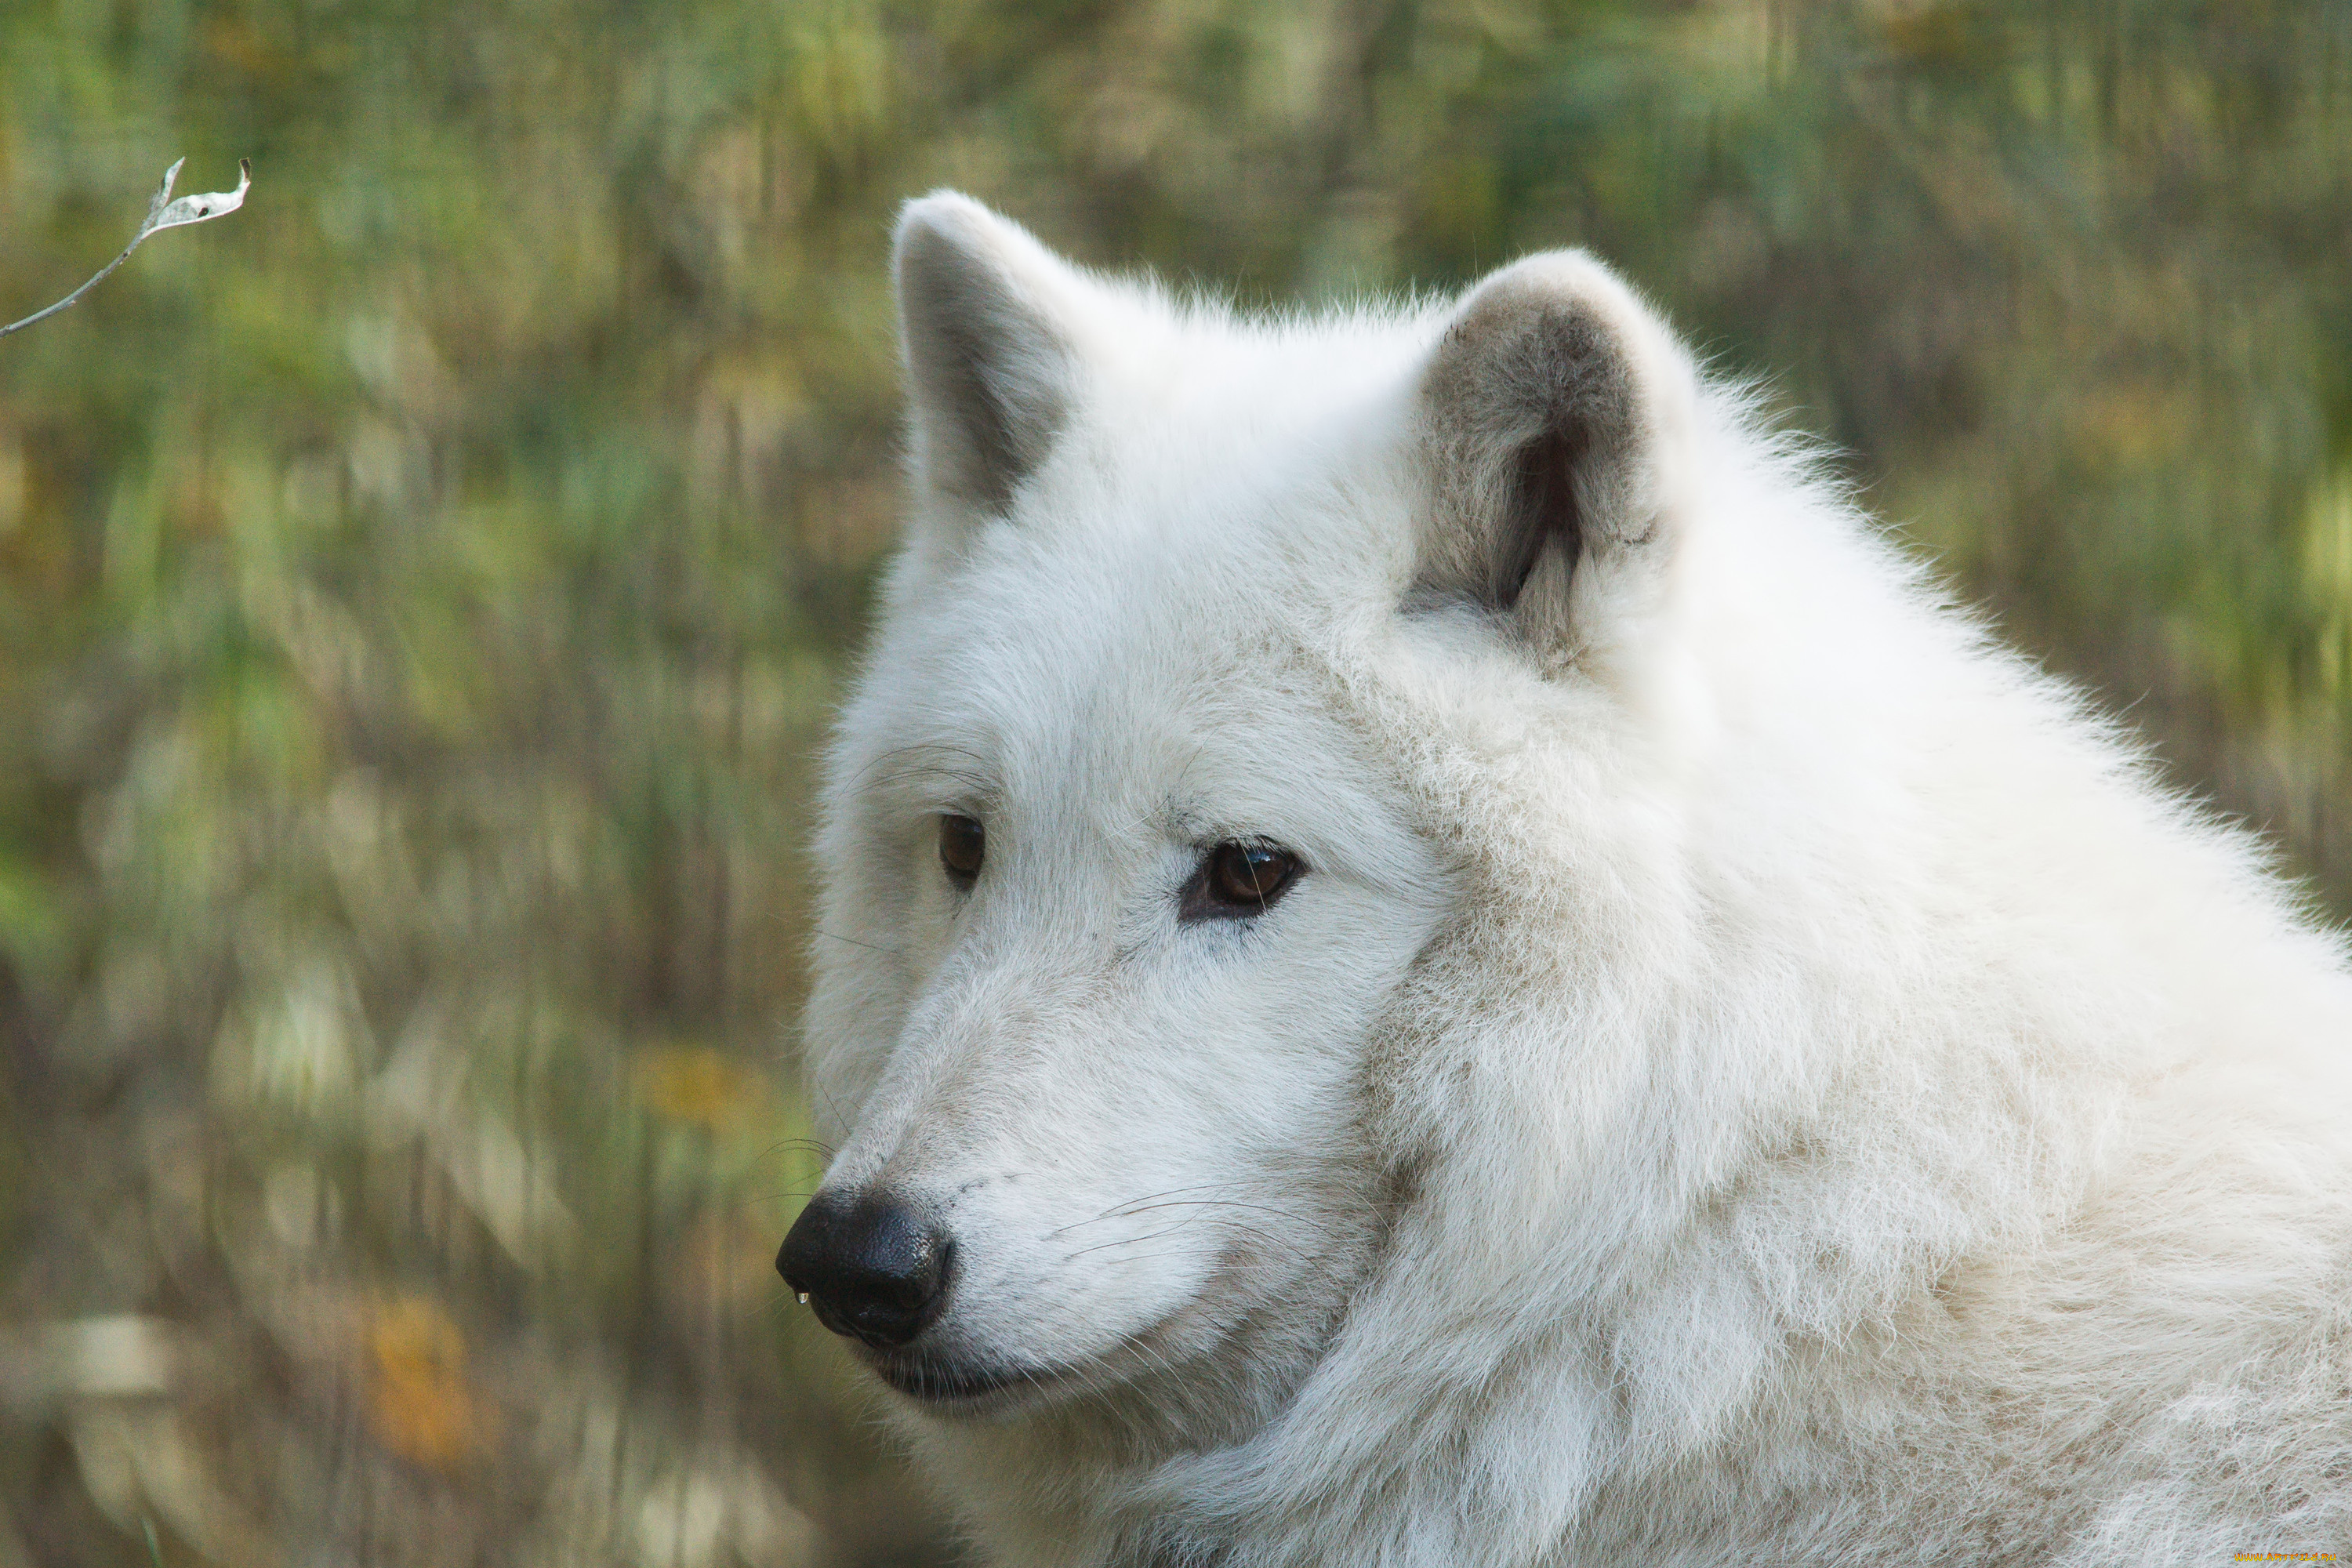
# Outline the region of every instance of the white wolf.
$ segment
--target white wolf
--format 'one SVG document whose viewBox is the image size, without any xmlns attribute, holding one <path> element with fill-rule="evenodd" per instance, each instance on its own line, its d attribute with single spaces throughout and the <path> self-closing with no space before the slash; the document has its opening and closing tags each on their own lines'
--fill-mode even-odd
<svg viewBox="0 0 2352 1568">
<path fill-rule="evenodd" d="M 2352 987 L 2344 953 L 2246 838 L 2167 794 L 2117 733 L 1943 601 L 1798 450 L 1766 431 L 1611 271 L 1577 252 L 1531 257 L 1439 306 L 1260 321 L 1076 270 L 971 200 L 936 194 L 905 210 L 896 257 L 911 407 L 914 518 L 832 754 L 808 1062 L 836 1154 L 779 1266 L 887 1384 L 915 1447 L 992 1561 L 1028 1565 L 2221 1564 L 2239 1552 L 2352 1551 Z"/>
</svg>

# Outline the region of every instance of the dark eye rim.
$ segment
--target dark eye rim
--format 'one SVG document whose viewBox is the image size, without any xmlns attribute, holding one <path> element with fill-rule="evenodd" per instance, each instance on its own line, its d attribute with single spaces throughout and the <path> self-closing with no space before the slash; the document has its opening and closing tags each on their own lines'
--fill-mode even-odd
<svg viewBox="0 0 2352 1568">
<path fill-rule="evenodd" d="M 1209 921 L 1247 921 L 1265 914 L 1289 893 L 1307 869 L 1304 861 L 1295 851 L 1266 839 L 1222 841 L 1205 847 L 1192 874 L 1180 891 L 1178 915 L 1181 923 L 1197 923 Z M 1275 881 L 1260 892 L 1239 897 L 1219 874 L 1222 858 L 1235 854 L 1265 856 L 1280 863 Z"/>
<path fill-rule="evenodd" d="M 951 884 L 962 890 L 970 890 L 976 883 L 986 858 L 986 828 L 982 819 L 961 812 L 941 812 L 938 817 L 937 851 L 942 870 Z M 951 857 L 951 842 L 961 836 L 960 827 L 968 827 L 971 831 L 967 842 L 971 852 L 965 866 Z"/>
</svg>

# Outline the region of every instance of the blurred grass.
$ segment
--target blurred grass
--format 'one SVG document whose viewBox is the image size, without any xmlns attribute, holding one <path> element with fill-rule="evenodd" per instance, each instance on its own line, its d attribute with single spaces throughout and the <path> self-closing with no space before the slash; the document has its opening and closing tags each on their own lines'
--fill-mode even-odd
<svg viewBox="0 0 2352 1568">
<path fill-rule="evenodd" d="M 19 0 L 0 15 L 0 321 L 58 299 L 121 247 L 173 157 L 200 190 L 256 164 L 244 212 L 156 240 L 75 310 L 0 345 L 0 1565 L 147 1562 L 188 1563 L 887 1563 L 943 1561 L 940 1523 L 879 1447 L 840 1356 L 783 1298 L 767 1259 L 819 1164 L 787 1068 L 804 928 L 808 764 L 892 520 L 895 389 L 884 252 L 894 205 L 940 182 L 972 189 L 1076 255 L 1268 301 L 1459 282 L 1528 247 L 1587 243 L 1619 263 L 1734 374 L 1768 374 L 1788 417 L 1840 443 L 1873 500 L 2032 650 L 2130 708 L 2184 781 L 2265 826 L 2339 910 L 2352 906 L 2347 729 L 2352 665 L 2352 10 L 2329 0 L 1571 4 L 1559 0 L 941 3 L 554 0 Z"/>
</svg>

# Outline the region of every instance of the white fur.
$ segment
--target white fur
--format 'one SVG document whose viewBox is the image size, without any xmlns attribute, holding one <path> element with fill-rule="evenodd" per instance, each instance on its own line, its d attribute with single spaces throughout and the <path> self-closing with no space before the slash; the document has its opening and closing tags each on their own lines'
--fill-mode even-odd
<svg viewBox="0 0 2352 1568">
<path fill-rule="evenodd" d="M 941 195 L 911 205 L 900 229 L 910 335 L 991 301 L 958 350 L 1037 425 L 1001 449 L 1042 454 L 993 507 L 936 472 L 960 407 L 915 342 L 915 518 L 832 755 L 808 1057 L 840 1186 L 887 1185 L 939 1211 L 957 1239 L 955 1293 L 924 1343 L 944 1359 L 1066 1369 L 1060 1381 L 942 1410 L 889 1398 L 989 1559 L 1010 1564 L 1334 1564 L 2224 1563 L 2234 1552 L 2352 1551 L 2352 990 L 2344 956 L 2246 837 L 2165 792 L 2116 731 L 1938 598 L 1847 501 L 1594 262 L 1571 255 L 1522 262 L 1456 305 L 1260 322 L 1075 271 L 975 204 Z M 1591 493 L 1586 559 L 1545 562 L 1508 614 L 1436 592 L 1485 491 L 1448 491 L 1492 419 L 1448 446 L 1439 363 L 1513 295 L 1577 301 L 1612 335 L 1643 396 L 1633 468 Z M 1205 847 L 1260 836 L 1297 850 L 1309 870 L 1256 921 L 1179 924 L 1175 892 Z M 946 810 L 985 821 L 989 860 L 969 897 L 942 877 L 932 836 Z"/>
</svg>

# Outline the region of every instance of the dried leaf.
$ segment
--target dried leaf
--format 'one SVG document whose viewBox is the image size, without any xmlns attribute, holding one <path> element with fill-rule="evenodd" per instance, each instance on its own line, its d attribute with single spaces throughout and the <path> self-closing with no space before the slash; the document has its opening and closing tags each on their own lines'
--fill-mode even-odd
<svg viewBox="0 0 2352 1568">
<path fill-rule="evenodd" d="M 239 209 L 251 183 L 249 160 L 239 160 L 240 179 L 235 190 L 187 195 L 163 205 L 163 201 L 182 163 L 176 162 L 165 176 L 140 237 L 163 229 L 205 221 Z"/>
<path fill-rule="evenodd" d="M 125 262 L 145 238 L 161 229 L 205 221 L 239 209 L 251 182 L 249 160 L 239 160 L 240 180 L 234 191 L 189 195 L 174 202 L 169 200 L 170 190 L 185 161 L 184 157 L 169 167 L 151 202 L 146 219 L 121 253 L 112 261 L 66 298 L 42 310 L 0 328 L 1 338 L 68 309 Z"/>
</svg>

